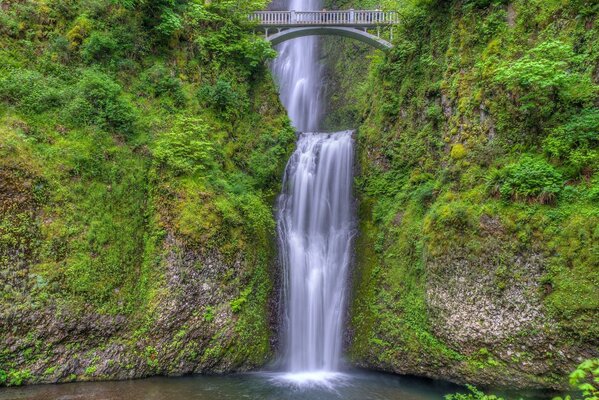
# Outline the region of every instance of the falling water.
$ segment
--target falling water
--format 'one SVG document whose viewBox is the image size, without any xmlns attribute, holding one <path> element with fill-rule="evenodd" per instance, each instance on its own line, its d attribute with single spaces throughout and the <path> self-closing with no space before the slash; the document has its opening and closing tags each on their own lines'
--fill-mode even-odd
<svg viewBox="0 0 599 400">
<path fill-rule="evenodd" d="M 285 275 L 284 285 L 285 319 L 285 345 L 284 360 L 288 379 L 301 382 L 327 379 L 338 370 L 342 345 L 348 267 L 350 262 L 353 217 L 352 212 L 353 146 L 352 131 L 331 133 L 302 133 L 298 139 L 297 148 L 289 161 L 284 178 L 284 188 L 278 202 L 278 228 L 281 257 Z M 303 132 L 317 132 L 322 118 L 322 72 L 319 63 L 317 37 L 304 37 L 285 42 L 278 48 L 279 56 L 272 67 L 280 87 L 281 97 L 295 128 Z M 321 9 L 321 2 L 317 0 L 290 0 L 287 9 L 296 11 Z"/>
<path fill-rule="evenodd" d="M 287 335 L 285 359 L 288 371 L 294 373 L 319 371 L 328 372 L 337 370 L 340 357 L 343 319 L 346 291 L 346 277 L 351 254 L 352 216 L 353 146 L 351 131 L 332 133 L 307 133 L 300 136 L 297 147 L 288 164 L 284 180 L 284 190 L 279 200 L 279 216 L 278 223 L 281 253 L 286 275 L 285 288 Z"/>
<path fill-rule="evenodd" d="M 277 49 L 279 56 L 273 64 L 273 69 L 279 84 L 281 99 L 287 110 L 290 118 L 296 129 L 303 132 L 313 132 L 318 130 L 322 114 L 322 70 L 319 61 L 318 37 L 310 36 L 295 39 L 281 44 Z M 291 0 L 286 2 L 288 10 L 303 11 L 320 10 L 322 5 L 320 0 Z"/>
</svg>

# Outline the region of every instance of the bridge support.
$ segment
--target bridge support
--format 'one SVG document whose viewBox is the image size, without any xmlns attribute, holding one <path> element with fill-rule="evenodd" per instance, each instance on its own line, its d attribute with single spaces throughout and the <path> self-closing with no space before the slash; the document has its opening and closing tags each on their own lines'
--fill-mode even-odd
<svg viewBox="0 0 599 400">
<path fill-rule="evenodd" d="M 367 32 L 365 27 L 363 31 L 355 28 L 327 26 L 317 26 L 313 27 L 306 27 L 285 29 L 275 34 L 269 36 L 266 31 L 266 39 L 274 45 L 296 38 L 308 36 L 321 35 L 333 35 L 346 37 L 361 41 L 378 49 L 384 50 L 388 50 L 392 48 L 392 44 L 378 36 L 373 35 Z"/>
</svg>

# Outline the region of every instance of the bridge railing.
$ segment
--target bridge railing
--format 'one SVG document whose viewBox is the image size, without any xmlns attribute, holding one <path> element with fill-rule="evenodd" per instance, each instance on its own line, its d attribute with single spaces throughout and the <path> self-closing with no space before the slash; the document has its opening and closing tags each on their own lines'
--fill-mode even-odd
<svg viewBox="0 0 599 400">
<path fill-rule="evenodd" d="M 391 25 L 399 24 L 399 16 L 396 11 L 346 10 L 338 10 L 333 11 L 259 11 L 249 15 L 249 19 L 257 23 L 262 26 L 291 26 L 316 25 L 366 26 Z"/>
</svg>

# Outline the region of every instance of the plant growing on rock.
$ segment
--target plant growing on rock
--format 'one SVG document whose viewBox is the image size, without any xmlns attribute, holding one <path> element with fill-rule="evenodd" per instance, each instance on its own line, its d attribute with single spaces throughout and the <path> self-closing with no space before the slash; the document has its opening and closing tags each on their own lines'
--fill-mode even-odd
<svg viewBox="0 0 599 400">
<path fill-rule="evenodd" d="M 547 204 L 555 202 L 563 187 L 563 179 L 561 175 L 553 166 L 543 159 L 534 157 L 524 157 L 517 162 L 508 165 L 502 169 L 493 171 L 488 175 L 486 184 L 491 195 L 495 195 L 499 194 L 503 199 L 510 200 L 532 200 L 540 202 L 542 204 Z"/>
</svg>

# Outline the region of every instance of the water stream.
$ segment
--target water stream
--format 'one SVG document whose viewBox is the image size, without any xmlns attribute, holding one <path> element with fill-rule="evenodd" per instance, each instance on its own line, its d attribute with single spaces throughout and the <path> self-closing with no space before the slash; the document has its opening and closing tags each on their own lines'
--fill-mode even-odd
<svg viewBox="0 0 599 400">
<path fill-rule="evenodd" d="M 285 368 L 290 373 L 289 378 L 297 380 L 320 380 L 338 372 L 341 353 L 348 267 L 351 255 L 351 237 L 353 233 L 352 196 L 353 166 L 353 141 L 350 131 L 333 133 L 305 133 L 300 136 L 297 147 L 288 164 L 278 205 L 278 227 L 281 257 L 285 275 L 284 291 L 285 299 Z"/>
<path fill-rule="evenodd" d="M 277 49 L 279 55 L 273 64 L 273 72 L 279 84 L 281 99 L 287 110 L 292 123 L 299 132 L 314 132 L 318 130 L 322 118 L 323 110 L 322 68 L 319 61 L 319 55 L 318 36 L 308 36 L 284 42 Z M 303 11 L 320 10 L 322 6 L 321 0 L 289 0 L 282 3 L 287 10 Z"/>
<path fill-rule="evenodd" d="M 282 377 L 296 383 L 326 383 L 343 377 L 338 373 L 341 354 L 348 268 L 351 252 L 352 222 L 353 141 L 351 132 L 318 133 L 323 113 L 322 72 L 319 62 L 318 38 L 305 36 L 279 45 L 279 56 L 273 64 L 273 70 L 279 84 L 281 98 L 296 129 L 301 131 L 296 150 L 289 161 L 283 181 L 283 191 L 279 199 L 277 221 L 281 260 L 284 270 L 284 368 L 286 372 Z M 289 0 L 286 9 L 299 11 L 320 10 L 320 0 Z"/>
</svg>

